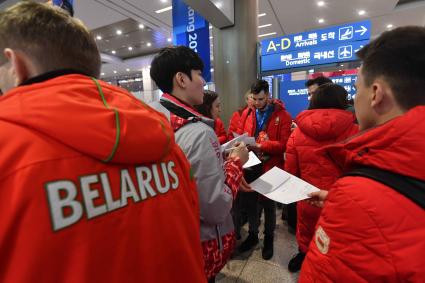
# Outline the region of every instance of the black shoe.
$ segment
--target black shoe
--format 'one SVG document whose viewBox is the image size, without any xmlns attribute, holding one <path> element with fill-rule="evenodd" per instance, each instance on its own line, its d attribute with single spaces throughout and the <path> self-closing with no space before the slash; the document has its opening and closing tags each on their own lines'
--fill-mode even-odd
<svg viewBox="0 0 425 283">
<path fill-rule="evenodd" d="M 264 239 L 263 245 L 264 244 L 262 251 L 262 257 L 264 260 L 268 260 L 272 258 L 273 256 L 273 236 L 268 236 L 266 235 Z"/>
<path fill-rule="evenodd" d="M 243 253 L 248 251 L 255 247 L 258 243 L 259 242 L 258 237 L 257 235 L 250 233 L 244 242 L 240 245 L 238 249 L 239 253 Z"/>
<path fill-rule="evenodd" d="M 288 270 L 291 272 L 296 272 L 300 270 L 303 262 L 306 255 L 305 253 L 300 252 L 297 254 L 289 261 L 288 266 Z"/>
</svg>

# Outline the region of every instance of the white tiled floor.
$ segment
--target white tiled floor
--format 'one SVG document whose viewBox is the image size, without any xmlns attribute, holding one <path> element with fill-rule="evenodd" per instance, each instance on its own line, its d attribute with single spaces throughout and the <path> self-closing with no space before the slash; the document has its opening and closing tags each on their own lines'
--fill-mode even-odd
<svg viewBox="0 0 425 283">
<path fill-rule="evenodd" d="M 274 249 L 274 255 L 272 259 L 267 261 L 262 259 L 261 255 L 262 241 L 263 236 L 262 233 L 263 226 L 260 227 L 260 242 L 255 249 L 251 253 L 249 252 L 242 255 L 237 255 L 231 260 L 228 263 L 216 277 L 216 282 L 221 283 L 227 283 L 234 282 L 243 283 L 247 282 L 252 283 L 296 282 L 298 279 L 298 273 L 290 273 L 287 268 L 287 265 L 292 256 L 297 252 L 297 246 L 295 236 L 289 233 L 287 227 L 286 222 L 281 221 L 281 209 L 277 210 L 277 224 L 275 232 Z M 241 232 L 243 241 L 247 235 L 247 225 L 245 225 Z"/>
</svg>

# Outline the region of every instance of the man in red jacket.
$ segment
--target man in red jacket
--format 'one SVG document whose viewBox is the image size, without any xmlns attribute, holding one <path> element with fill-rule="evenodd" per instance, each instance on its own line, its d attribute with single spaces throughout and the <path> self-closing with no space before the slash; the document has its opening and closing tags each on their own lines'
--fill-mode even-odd
<svg viewBox="0 0 425 283">
<path fill-rule="evenodd" d="M 241 134 L 248 133 L 248 135 L 256 138 L 256 145 L 250 147 L 259 157 L 262 161 L 262 164 L 246 169 L 244 173 L 247 182 L 251 182 L 275 166 L 282 167 L 284 163 L 283 158 L 283 154 L 285 150 L 287 141 L 291 133 L 290 129 L 292 120 L 288 112 L 286 111 L 282 102 L 276 99 L 269 99 L 269 86 L 267 82 L 263 80 L 259 80 L 251 86 L 251 92 L 253 96 L 253 103 L 254 107 L 245 109 L 241 117 L 238 132 Z M 248 212 L 249 232 L 249 237 L 239 246 L 239 252 L 246 252 L 258 244 L 258 225 L 259 221 L 257 209 L 264 208 L 265 218 L 264 246 L 262 252 L 262 258 L 268 260 L 273 256 L 273 241 L 276 222 L 276 209 L 275 202 L 261 196 L 255 192 L 250 192 L 246 193 L 242 193 L 242 202 Z"/>
<path fill-rule="evenodd" d="M 331 146 L 327 150 L 328 155 L 347 171 L 360 167 L 376 168 L 398 174 L 397 180 L 410 180 L 423 189 L 421 199 L 407 196 L 380 182 L 362 176 L 348 176 L 340 178 L 330 190 L 328 194 L 323 191 L 313 195 L 315 204 L 326 201 L 300 275 L 300 282 L 425 282 L 425 209 L 418 204 L 423 198 L 425 175 L 425 148 L 424 144 L 425 128 L 425 27 L 411 27 L 398 28 L 384 33 L 358 52 L 358 57 L 364 62 L 358 74 L 355 102 L 356 111 L 361 133 L 350 140 Z"/>
<path fill-rule="evenodd" d="M 24 1 L 0 13 L 0 87 L 4 93 L 0 100 L 0 282 L 176 282 L 205 282 L 201 247 L 199 243 L 199 207 L 195 184 L 186 158 L 175 142 L 173 131 L 165 117 L 139 101 L 126 91 L 96 79 L 100 72 L 101 60 L 93 37 L 83 24 L 59 9 L 49 5 Z"/>
</svg>

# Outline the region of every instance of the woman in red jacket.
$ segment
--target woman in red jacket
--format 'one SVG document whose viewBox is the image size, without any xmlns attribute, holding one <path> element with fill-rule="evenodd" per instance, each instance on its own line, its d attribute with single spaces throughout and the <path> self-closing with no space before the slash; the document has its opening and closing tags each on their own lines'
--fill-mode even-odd
<svg viewBox="0 0 425 283">
<path fill-rule="evenodd" d="M 328 83 L 321 86 L 316 90 L 311 99 L 309 109 L 300 113 L 296 118 L 296 122 L 298 126 L 292 133 L 288 141 L 285 157 L 285 170 L 292 174 L 297 176 L 322 190 L 328 190 L 341 173 L 341 169 L 336 166 L 327 156 L 323 155 L 317 151 L 318 148 L 344 140 L 358 132 L 358 126 L 354 123 L 355 119 L 354 115 L 348 111 L 344 110 L 347 105 L 347 91 L 342 87 L 333 83 Z M 300 270 L 303 261 L 314 233 L 315 226 L 320 215 L 321 209 L 310 205 L 305 201 L 300 201 L 297 205 L 297 227 L 296 236 L 299 249 L 299 253 L 292 258 L 288 265 L 289 271 L 294 272 Z"/>
<path fill-rule="evenodd" d="M 245 99 L 246 105 L 245 105 L 233 113 L 230 120 L 229 124 L 228 133 L 228 141 L 236 137 L 232 134 L 237 132 L 239 127 L 240 119 L 244 110 L 249 107 L 253 106 L 253 99 L 252 95 L 251 90 L 248 90 L 245 94 Z"/>
<path fill-rule="evenodd" d="M 217 93 L 213 91 L 206 90 L 204 93 L 204 99 L 203 104 L 195 106 L 195 107 L 201 114 L 210 119 L 214 120 L 214 130 L 220 143 L 221 144 L 226 143 L 227 139 L 227 134 L 222 121 L 219 117 L 221 110 L 221 106 L 220 99 Z"/>
</svg>

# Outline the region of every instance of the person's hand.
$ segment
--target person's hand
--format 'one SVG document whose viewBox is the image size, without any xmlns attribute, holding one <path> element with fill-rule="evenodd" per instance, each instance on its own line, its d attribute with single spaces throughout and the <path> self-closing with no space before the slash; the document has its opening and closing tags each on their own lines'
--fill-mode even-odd
<svg viewBox="0 0 425 283">
<path fill-rule="evenodd" d="M 261 151 L 261 144 L 257 143 L 254 145 L 248 145 L 248 149 L 254 152 L 255 153 L 260 153 Z"/>
<path fill-rule="evenodd" d="M 254 192 L 254 190 L 252 190 L 251 186 L 247 183 L 244 177 L 242 177 L 241 180 L 240 186 L 239 190 L 243 192 Z"/>
<path fill-rule="evenodd" d="M 248 161 L 249 157 L 247 146 L 246 147 L 245 143 L 241 142 L 242 143 L 235 143 L 235 144 L 233 148 L 230 152 L 229 154 L 229 158 L 239 158 L 241 162 L 242 166 L 243 165 Z"/>
<path fill-rule="evenodd" d="M 328 193 L 328 191 L 324 190 L 319 190 L 321 191 L 316 191 L 308 194 L 308 197 L 309 195 L 310 199 L 305 200 L 310 204 L 317 207 L 322 208 L 327 197 Z"/>
</svg>

